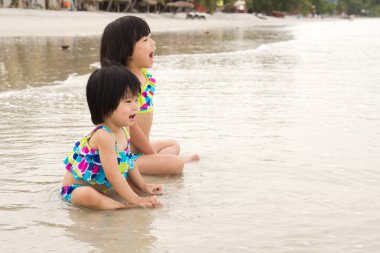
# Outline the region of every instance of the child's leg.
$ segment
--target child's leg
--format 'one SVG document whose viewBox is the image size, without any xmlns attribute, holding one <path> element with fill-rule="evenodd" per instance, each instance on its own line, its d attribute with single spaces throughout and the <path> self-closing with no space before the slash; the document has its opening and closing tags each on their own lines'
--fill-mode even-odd
<svg viewBox="0 0 380 253">
<path fill-rule="evenodd" d="M 180 151 L 180 145 L 174 140 L 167 139 L 165 140 L 159 140 L 151 142 L 152 147 L 156 150 L 157 153 L 162 154 L 166 154 L 179 155 Z"/>
<path fill-rule="evenodd" d="M 180 145 L 174 140 L 167 139 L 165 140 L 159 140 L 151 142 L 153 149 L 155 149 L 158 154 L 168 154 L 177 155 L 177 157 L 180 153 Z M 183 162 L 187 162 L 196 161 L 200 159 L 199 155 L 197 154 L 192 154 L 194 155 L 187 156 L 182 158 Z"/>
<path fill-rule="evenodd" d="M 162 154 L 155 155 L 143 155 L 138 158 L 136 162 L 138 168 L 141 173 L 158 175 L 173 174 L 178 174 L 182 173 L 184 165 L 184 161 L 176 155 Z"/>
<path fill-rule="evenodd" d="M 89 186 L 82 186 L 84 187 L 79 187 L 74 190 L 71 194 L 71 202 L 76 205 L 78 206 L 90 208 L 95 209 L 117 209 L 130 207 L 127 205 L 119 202 L 102 194 L 91 187 Z"/>
</svg>

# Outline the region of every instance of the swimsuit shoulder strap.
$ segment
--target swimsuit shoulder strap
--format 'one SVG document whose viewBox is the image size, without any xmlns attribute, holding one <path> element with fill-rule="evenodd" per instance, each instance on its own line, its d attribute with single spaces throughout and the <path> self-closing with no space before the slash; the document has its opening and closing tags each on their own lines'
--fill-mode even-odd
<svg viewBox="0 0 380 253">
<path fill-rule="evenodd" d="M 146 68 L 142 68 L 141 71 L 144 76 L 147 77 L 148 73 L 147 69 Z"/>
<path fill-rule="evenodd" d="M 147 81 L 145 85 L 144 83 L 144 87 L 148 84 L 152 85 L 153 86 L 157 85 L 156 84 L 156 80 L 153 77 L 148 71 L 146 68 L 142 68 L 141 71 L 145 77 Z"/>
<path fill-rule="evenodd" d="M 97 126 L 93 131 L 94 132 L 100 129 L 104 129 L 108 132 L 113 135 L 112 131 L 106 126 L 100 125 L 101 126 Z"/>
<path fill-rule="evenodd" d="M 108 132 L 113 136 L 115 135 L 112 132 L 107 126 L 100 125 L 98 126 L 90 133 L 89 138 L 91 138 L 91 137 L 97 130 L 102 129 L 106 130 Z M 115 137 L 115 149 L 117 152 L 117 142 Z"/>
<path fill-rule="evenodd" d="M 125 127 L 122 128 L 126 136 L 126 137 L 128 140 L 129 142 L 130 135 L 128 129 Z"/>
</svg>

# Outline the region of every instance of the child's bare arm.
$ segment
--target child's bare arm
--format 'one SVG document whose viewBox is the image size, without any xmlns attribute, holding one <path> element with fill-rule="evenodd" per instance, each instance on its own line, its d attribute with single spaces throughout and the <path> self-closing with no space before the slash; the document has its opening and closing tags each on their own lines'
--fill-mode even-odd
<svg viewBox="0 0 380 253">
<path fill-rule="evenodd" d="M 131 142 L 133 143 L 134 147 L 135 146 L 142 152 L 145 154 L 156 154 L 156 152 L 153 148 L 150 142 L 147 138 L 142 130 L 139 126 L 137 122 L 130 127 Z"/>
<path fill-rule="evenodd" d="M 155 195 L 159 195 L 163 194 L 163 190 L 161 185 L 153 184 L 147 184 L 143 178 L 142 177 L 138 169 L 136 164 L 135 163 L 135 167 L 133 170 L 129 171 L 129 177 L 130 179 L 137 189 L 145 193 L 147 193 Z"/>
<path fill-rule="evenodd" d="M 117 193 L 125 200 L 130 204 L 138 206 L 147 207 L 155 207 L 157 200 L 149 198 L 149 199 L 140 198 L 131 188 L 128 183 L 119 171 L 118 166 L 117 160 L 115 152 L 115 140 L 113 136 L 107 132 L 102 131 L 98 131 L 97 141 L 100 157 L 105 174 L 108 180 L 114 188 Z"/>
</svg>

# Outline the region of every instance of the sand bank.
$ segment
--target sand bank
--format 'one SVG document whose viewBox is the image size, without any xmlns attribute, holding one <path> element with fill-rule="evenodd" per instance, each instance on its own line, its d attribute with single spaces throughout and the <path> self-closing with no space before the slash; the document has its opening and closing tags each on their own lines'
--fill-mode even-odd
<svg viewBox="0 0 380 253">
<path fill-rule="evenodd" d="M 210 29 L 218 27 L 223 27 L 230 28 L 234 27 L 287 25 L 296 22 L 303 22 L 292 17 L 288 17 L 284 19 L 269 17 L 266 19 L 260 19 L 254 15 L 250 14 L 233 14 L 217 13 L 213 15 L 207 15 L 207 20 L 194 20 L 186 19 L 184 12 L 174 15 L 170 13 L 161 14 L 133 13 L 87 12 L 54 11 L 19 9 L 9 9 L 5 8 L 0 10 L 0 36 L 4 37 L 17 36 L 74 36 L 101 35 L 104 28 L 108 23 L 117 18 L 126 15 L 135 15 L 146 19 L 150 26 L 153 32 L 166 32 L 191 30 Z"/>
</svg>

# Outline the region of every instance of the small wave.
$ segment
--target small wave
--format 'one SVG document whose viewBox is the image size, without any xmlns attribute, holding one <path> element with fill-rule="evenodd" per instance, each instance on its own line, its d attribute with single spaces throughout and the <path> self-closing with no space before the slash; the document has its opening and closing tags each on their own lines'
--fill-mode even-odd
<svg viewBox="0 0 380 253">
<path fill-rule="evenodd" d="M 33 208 L 28 205 L 12 204 L 14 205 L 1 205 L 0 208 L 1 211 L 18 211 L 22 209 L 29 209 Z"/>
<path fill-rule="evenodd" d="M 7 226 L 2 226 L 2 230 L 7 231 L 13 231 L 25 229 L 29 228 L 26 226 L 15 226 L 15 227 L 12 225 L 11 224 L 9 228 L 5 227 Z"/>
<path fill-rule="evenodd" d="M 295 40 L 289 40 L 285 41 L 282 41 L 276 42 L 265 44 L 260 45 L 257 49 L 256 47 L 256 51 L 269 50 L 274 49 L 272 48 L 276 48 L 280 46 L 286 45 L 294 41 Z"/>
<path fill-rule="evenodd" d="M 88 77 L 90 73 L 85 74 L 83 75 L 79 75 L 79 74 L 75 72 L 70 74 L 69 74 L 65 80 L 58 80 L 54 81 L 44 84 L 39 84 L 39 86 L 29 85 L 28 84 L 25 88 L 19 89 L 0 91 L 0 98 L 7 98 L 16 96 L 19 94 L 27 94 L 35 91 L 40 92 L 47 89 L 48 91 L 57 87 L 55 86 L 64 85 L 72 85 L 70 84 L 78 85 L 78 83 L 86 83 Z M 88 65 L 92 68 L 100 68 L 100 64 L 99 62 L 95 62 Z M 0 67 L 1 69 L 1 64 Z"/>
<path fill-rule="evenodd" d="M 11 90 L 0 92 L 0 98 L 4 99 L 7 98 L 13 98 L 19 96 L 23 96 L 27 94 L 30 95 L 45 93 L 51 93 L 51 91 L 61 87 L 64 86 L 76 86 L 79 84 L 85 84 L 89 75 L 89 74 L 82 75 L 78 75 L 78 73 L 71 73 L 65 80 L 61 81 L 55 81 L 47 85 L 43 86 L 33 87 L 35 86 L 28 86 L 23 89 L 17 90 Z"/>
<path fill-rule="evenodd" d="M 97 69 L 101 67 L 100 64 L 100 62 L 97 62 L 90 64 L 90 67 L 97 68 Z"/>
</svg>

